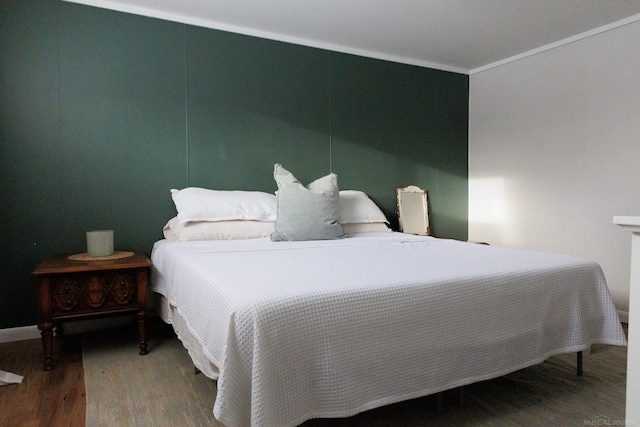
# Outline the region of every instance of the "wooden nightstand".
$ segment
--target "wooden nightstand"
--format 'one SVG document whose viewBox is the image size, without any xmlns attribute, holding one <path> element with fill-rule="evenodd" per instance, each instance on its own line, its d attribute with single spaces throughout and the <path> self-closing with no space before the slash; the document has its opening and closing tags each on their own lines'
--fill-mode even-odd
<svg viewBox="0 0 640 427">
<path fill-rule="evenodd" d="M 53 255 L 46 258 L 32 273 L 38 276 L 39 290 L 39 322 L 38 327 L 41 331 L 44 356 L 44 371 L 53 369 L 52 349 L 53 345 L 53 331 L 54 325 L 60 333 L 61 321 L 115 313 L 135 312 L 137 321 L 140 341 L 139 349 L 141 355 L 147 354 L 146 326 L 148 282 L 149 270 L 152 263 L 143 251 L 136 251 L 129 257 L 113 260 L 87 261 L 71 261 L 68 255 Z"/>
</svg>

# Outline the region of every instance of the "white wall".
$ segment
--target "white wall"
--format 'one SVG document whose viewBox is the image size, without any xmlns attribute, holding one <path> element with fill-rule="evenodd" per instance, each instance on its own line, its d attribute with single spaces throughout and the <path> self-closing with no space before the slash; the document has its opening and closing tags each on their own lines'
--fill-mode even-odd
<svg viewBox="0 0 640 427">
<path fill-rule="evenodd" d="M 469 240 L 489 241 L 492 245 L 539 250 L 582 256 L 596 261 L 602 266 L 614 301 L 619 311 L 628 312 L 631 237 L 628 232 L 612 224 L 612 217 L 618 215 L 640 216 L 640 21 L 513 62 L 470 75 L 469 172 Z"/>
</svg>

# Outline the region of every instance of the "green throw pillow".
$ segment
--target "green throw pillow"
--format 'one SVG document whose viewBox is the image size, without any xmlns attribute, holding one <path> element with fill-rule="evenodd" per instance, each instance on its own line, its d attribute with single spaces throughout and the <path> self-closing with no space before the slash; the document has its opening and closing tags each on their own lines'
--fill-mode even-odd
<svg viewBox="0 0 640 427">
<path fill-rule="evenodd" d="M 345 233 L 339 222 L 339 191 L 336 175 L 332 173 L 314 181 L 306 187 L 299 182 L 294 175 L 277 163 L 274 168 L 274 177 L 278 188 L 277 195 L 277 214 L 275 230 L 271 235 L 271 241 L 292 241 L 336 239 L 344 237 Z"/>
</svg>

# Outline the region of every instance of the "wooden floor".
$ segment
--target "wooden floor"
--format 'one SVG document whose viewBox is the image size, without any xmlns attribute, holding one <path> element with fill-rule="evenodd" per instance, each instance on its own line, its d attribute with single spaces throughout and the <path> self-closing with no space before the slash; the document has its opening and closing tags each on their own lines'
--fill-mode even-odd
<svg viewBox="0 0 640 427">
<path fill-rule="evenodd" d="M 82 335 L 70 335 L 60 339 L 54 339 L 54 351 L 55 369 L 44 372 L 41 339 L 5 343 L 0 343 L 0 369 L 25 377 L 21 385 L 0 386 L 0 427 L 35 427 L 66 426 L 81 427 L 85 425 L 86 402 L 82 353 Z"/>
<path fill-rule="evenodd" d="M 82 335 L 68 335 L 62 339 L 54 339 L 54 354 L 55 368 L 51 371 L 45 372 L 42 368 L 42 348 L 40 339 L 6 343 L 0 343 L 0 369 L 24 376 L 23 383 L 19 385 L 0 386 L 0 427 L 19 427 L 60 427 L 64 426 L 81 427 L 85 425 L 86 402 L 82 353 Z M 627 325 L 623 324 L 623 328 L 627 333 Z"/>
</svg>

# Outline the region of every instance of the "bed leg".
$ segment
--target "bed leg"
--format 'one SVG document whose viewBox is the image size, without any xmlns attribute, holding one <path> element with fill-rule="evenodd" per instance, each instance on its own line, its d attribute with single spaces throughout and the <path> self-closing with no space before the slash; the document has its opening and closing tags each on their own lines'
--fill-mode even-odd
<svg viewBox="0 0 640 427">
<path fill-rule="evenodd" d="M 577 376 L 583 376 L 583 353 L 582 351 L 578 351 L 577 354 Z"/>
<path fill-rule="evenodd" d="M 440 392 L 436 393 L 436 414 L 440 414 L 443 412 L 444 408 L 444 394 L 443 392 Z"/>
<path fill-rule="evenodd" d="M 463 407 L 464 403 L 464 386 L 460 386 L 457 390 L 458 400 L 458 407 L 461 408 Z"/>
<path fill-rule="evenodd" d="M 197 375 L 201 373 L 201 372 L 198 368 L 194 366 L 194 375 Z"/>
</svg>

